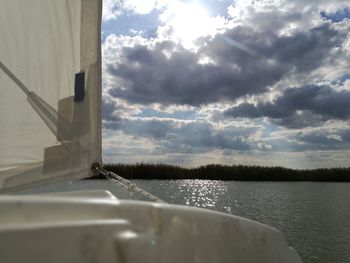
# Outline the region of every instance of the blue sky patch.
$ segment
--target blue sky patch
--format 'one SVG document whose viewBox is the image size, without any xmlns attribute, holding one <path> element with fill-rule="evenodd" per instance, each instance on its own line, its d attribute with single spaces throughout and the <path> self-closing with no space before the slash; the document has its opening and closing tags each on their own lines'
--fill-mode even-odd
<svg viewBox="0 0 350 263">
<path fill-rule="evenodd" d="M 340 22 L 344 20 L 345 19 L 350 19 L 350 10 L 349 8 L 345 8 L 337 11 L 333 13 L 328 13 L 324 11 L 323 11 L 320 13 L 322 17 L 333 22 Z"/>
<path fill-rule="evenodd" d="M 153 36 L 158 26 L 162 24 L 159 20 L 160 11 L 155 9 L 148 14 L 143 14 L 129 13 L 125 15 L 120 16 L 115 19 L 112 19 L 104 22 L 102 26 L 102 43 L 106 38 L 109 34 L 121 35 L 127 35 L 132 36 L 136 34 L 132 32 L 142 32 L 141 35 L 146 38 L 149 38 Z"/>
<path fill-rule="evenodd" d="M 332 82 L 332 84 L 338 84 L 342 85 L 345 81 L 350 79 L 350 73 L 346 73 L 348 74 L 345 74 L 341 76 Z"/>
</svg>

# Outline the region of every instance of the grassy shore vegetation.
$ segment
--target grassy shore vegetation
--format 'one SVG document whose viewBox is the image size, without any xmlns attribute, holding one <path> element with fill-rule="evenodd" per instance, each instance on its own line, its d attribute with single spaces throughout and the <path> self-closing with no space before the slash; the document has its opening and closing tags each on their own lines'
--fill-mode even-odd
<svg viewBox="0 0 350 263">
<path fill-rule="evenodd" d="M 254 181 L 319 181 L 350 182 L 350 168 L 335 168 L 325 169 L 303 170 L 297 170 L 280 167 L 244 166 L 246 165 L 232 165 L 232 166 L 212 164 L 195 168 L 186 168 L 175 166 L 160 164 L 148 164 L 138 163 L 136 164 L 105 164 L 104 168 L 128 179 L 198 179 L 221 180 Z"/>
</svg>

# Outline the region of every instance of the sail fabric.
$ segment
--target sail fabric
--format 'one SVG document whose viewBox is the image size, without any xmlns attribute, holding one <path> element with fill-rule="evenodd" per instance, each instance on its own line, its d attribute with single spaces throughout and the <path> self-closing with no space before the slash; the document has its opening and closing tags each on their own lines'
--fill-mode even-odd
<svg viewBox="0 0 350 263">
<path fill-rule="evenodd" d="M 70 180 L 91 176 L 91 166 L 95 163 L 101 163 L 101 72 L 100 27 L 102 0 L 33 0 L 29 1 L 17 0 L 0 0 L 0 145 L 0 191 L 7 191 L 62 180 Z"/>
</svg>

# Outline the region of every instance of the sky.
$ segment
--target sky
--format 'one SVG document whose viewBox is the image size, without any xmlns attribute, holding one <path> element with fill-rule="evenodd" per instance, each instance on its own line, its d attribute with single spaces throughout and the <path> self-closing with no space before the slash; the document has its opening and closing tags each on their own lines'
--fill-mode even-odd
<svg viewBox="0 0 350 263">
<path fill-rule="evenodd" d="M 349 166 L 350 152 L 350 4 L 348 0 L 250 0 L 184 0 L 104 0 L 102 21 L 103 127 L 103 158 L 105 163 L 163 163 L 191 167 L 214 163 L 230 165 L 238 164 L 251 165 L 278 166 L 301 169 Z"/>
</svg>

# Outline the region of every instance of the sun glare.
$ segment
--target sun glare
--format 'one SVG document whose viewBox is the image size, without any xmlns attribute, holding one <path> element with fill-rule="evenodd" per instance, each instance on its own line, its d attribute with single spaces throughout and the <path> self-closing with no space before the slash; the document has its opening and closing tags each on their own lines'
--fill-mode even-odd
<svg viewBox="0 0 350 263">
<path fill-rule="evenodd" d="M 172 8 L 172 14 L 169 21 L 172 27 L 173 31 L 173 36 L 178 40 L 186 47 L 192 46 L 194 41 L 201 36 L 208 35 L 210 32 L 212 27 L 211 24 L 211 19 L 206 9 L 200 5 L 195 3 L 183 3 Z"/>
</svg>

